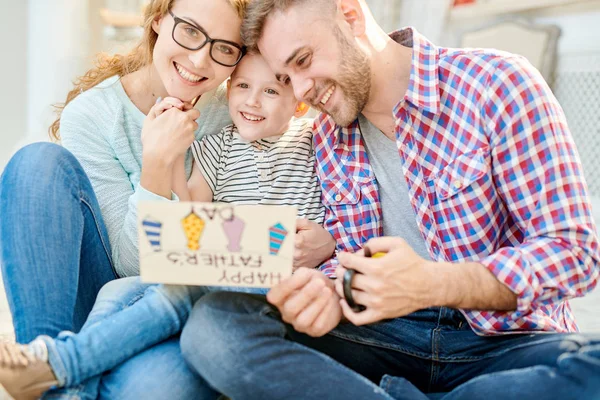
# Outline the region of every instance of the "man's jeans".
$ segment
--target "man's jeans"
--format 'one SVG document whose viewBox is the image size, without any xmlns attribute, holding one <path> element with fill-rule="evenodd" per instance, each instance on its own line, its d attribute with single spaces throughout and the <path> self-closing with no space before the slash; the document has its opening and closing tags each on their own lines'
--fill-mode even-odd
<svg viewBox="0 0 600 400">
<path fill-rule="evenodd" d="M 282 322 L 279 315 L 263 296 L 235 294 L 210 293 L 197 302 L 181 336 L 182 352 L 188 363 L 206 379 L 210 385 L 231 398 L 258 399 L 290 399 L 313 398 L 342 399 L 425 399 L 429 398 L 460 399 L 600 399 L 600 336 L 573 334 L 536 334 L 483 337 L 475 335 L 459 311 L 443 308 L 422 310 L 408 316 L 362 327 L 344 324 L 322 338 L 313 338 L 297 332 L 290 326 Z"/>
</svg>

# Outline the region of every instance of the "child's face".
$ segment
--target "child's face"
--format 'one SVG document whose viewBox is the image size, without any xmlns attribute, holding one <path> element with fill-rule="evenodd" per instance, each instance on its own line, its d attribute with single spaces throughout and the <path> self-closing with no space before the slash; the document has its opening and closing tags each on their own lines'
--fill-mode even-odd
<svg viewBox="0 0 600 400">
<path fill-rule="evenodd" d="M 248 141 L 254 141 L 259 139 L 282 134 L 288 129 L 290 120 L 295 113 L 298 103 L 294 96 L 293 90 L 290 85 L 285 86 L 278 82 L 274 74 L 261 56 L 256 54 L 247 54 L 239 63 L 231 79 L 229 91 L 229 109 L 232 120 L 237 127 L 242 138 Z"/>
</svg>

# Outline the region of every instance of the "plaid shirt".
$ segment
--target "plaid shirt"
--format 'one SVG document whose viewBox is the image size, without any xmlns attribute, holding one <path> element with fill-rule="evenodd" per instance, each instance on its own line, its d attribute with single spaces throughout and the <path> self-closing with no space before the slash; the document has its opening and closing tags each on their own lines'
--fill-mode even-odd
<svg viewBox="0 0 600 400">
<path fill-rule="evenodd" d="M 572 332 L 578 329 L 566 299 L 583 295 L 595 286 L 598 277 L 599 246 L 581 165 L 561 107 L 540 75 L 524 58 L 497 51 L 454 49 L 436 47 L 412 28 L 391 34 L 394 40 L 413 49 L 412 68 L 408 90 L 393 110 L 397 146 L 402 163 L 398 165 L 408 184 L 410 199 L 420 231 L 433 260 L 453 262 L 478 261 L 518 296 L 517 310 L 509 312 L 462 310 L 474 331 L 481 335 L 539 331 Z M 314 146 L 317 157 L 317 169 L 326 208 L 325 226 L 336 238 L 338 251 L 357 251 L 369 238 L 382 236 L 382 214 L 377 182 L 367 156 L 357 121 L 345 128 L 336 125 L 329 116 L 322 114 L 315 122 Z M 328 276 L 333 275 L 336 262 L 335 258 L 320 267 Z"/>
</svg>

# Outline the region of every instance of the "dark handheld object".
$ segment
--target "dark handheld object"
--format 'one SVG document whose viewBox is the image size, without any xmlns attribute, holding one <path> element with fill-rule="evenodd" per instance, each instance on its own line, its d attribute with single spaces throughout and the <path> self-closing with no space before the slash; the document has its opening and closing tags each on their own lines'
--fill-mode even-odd
<svg viewBox="0 0 600 400">
<path fill-rule="evenodd" d="M 363 305 L 358 304 L 354 301 L 352 293 L 352 282 L 355 275 L 356 271 L 352 269 L 347 269 L 343 277 L 343 287 L 344 297 L 347 303 L 354 312 L 361 312 L 367 308 Z"/>
<path fill-rule="evenodd" d="M 357 272 L 352 269 L 347 269 L 343 277 L 343 287 L 344 297 L 347 303 L 351 308 L 355 312 L 361 312 L 366 310 L 366 306 L 358 304 L 354 301 L 352 293 L 352 282 Z M 386 254 L 383 252 L 378 252 L 372 255 L 370 248 L 364 245 L 363 249 L 363 253 L 364 257 L 373 258 L 379 258 L 384 256 Z"/>
</svg>

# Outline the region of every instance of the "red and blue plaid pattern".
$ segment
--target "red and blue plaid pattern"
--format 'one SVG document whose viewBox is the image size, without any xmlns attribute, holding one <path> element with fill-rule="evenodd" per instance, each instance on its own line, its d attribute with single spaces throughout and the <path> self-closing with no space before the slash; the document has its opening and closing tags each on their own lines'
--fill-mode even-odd
<svg viewBox="0 0 600 400">
<path fill-rule="evenodd" d="M 413 60 L 409 89 L 393 111 L 401 168 L 408 184 L 413 210 L 432 259 L 451 262 L 478 261 L 518 296 L 517 311 L 507 312 L 462 310 L 475 332 L 481 335 L 541 331 L 567 332 L 578 331 L 567 299 L 583 295 L 594 287 L 598 278 L 599 245 L 581 164 L 561 107 L 539 73 L 524 58 L 497 51 L 437 48 L 412 28 L 392 33 L 393 40 L 413 48 Z M 321 115 L 315 123 L 314 145 L 326 212 L 325 226 L 336 238 L 338 251 L 357 251 L 370 238 L 382 235 L 382 214 L 377 184 L 356 122 L 347 127 L 338 127 L 328 115 Z M 330 276 L 334 273 L 336 261 L 332 260 L 320 268 Z"/>
</svg>

